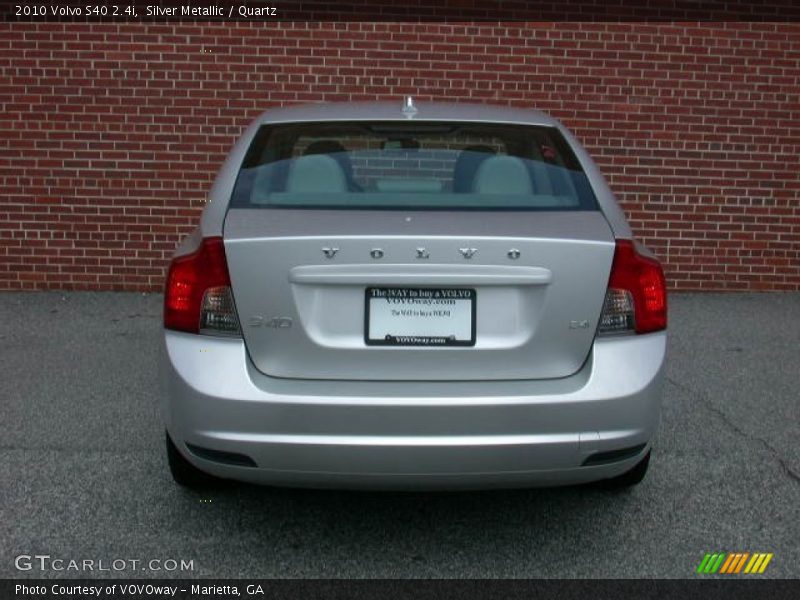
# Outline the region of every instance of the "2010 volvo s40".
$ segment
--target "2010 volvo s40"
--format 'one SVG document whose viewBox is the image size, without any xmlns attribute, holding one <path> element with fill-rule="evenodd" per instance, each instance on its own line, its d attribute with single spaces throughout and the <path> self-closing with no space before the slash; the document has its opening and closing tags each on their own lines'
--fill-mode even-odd
<svg viewBox="0 0 800 600">
<path fill-rule="evenodd" d="M 666 341 L 666 288 L 661 265 L 637 242 L 598 169 L 573 136 L 557 121 L 537 111 L 463 104 L 416 104 L 410 99 L 398 103 L 324 104 L 268 110 L 249 127 L 230 153 L 215 182 L 198 229 L 179 246 L 168 271 L 164 306 L 163 403 L 169 464 L 176 482 L 195 487 L 223 478 L 278 485 L 356 488 L 482 488 L 574 484 L 601 480 L 620 487 L 639 483 L 646 472 L 659 414 Z"/>
</svg>

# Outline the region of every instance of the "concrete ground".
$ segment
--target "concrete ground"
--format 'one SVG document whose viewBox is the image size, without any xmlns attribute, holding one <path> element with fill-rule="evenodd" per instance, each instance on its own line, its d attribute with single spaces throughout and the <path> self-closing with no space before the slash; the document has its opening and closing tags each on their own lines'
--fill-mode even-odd
<svg viewBox="0 0 800 600">
<path fill-rule="evenodd" d="M 300 491 L 241 486 L 199 495 L 174 485 L 166 467 L 157 401 L 156 370 L 161 298 L 156 295 L 72 293 L 0 294 L 0 423 L 0 577 L 157 576 L 226 577 L 692 577 L 705 552 L 771 552 L 775 555 L 763 577 L 800 577 L 800 402 L 797 383 L 800 372 L 800 295 L 672 295 L 669 367 L 662 419 L 647 480 L 631 492 L 615 493 L 589 488 L 467 493 L 415 494 Z M 123 571 L 17 570 L 14 557 L 39 554 L 56 559 L 101 561 L 144 561 Z M 150 559 L 194 561 L 192 571 L 140 570 Z"/>
</svg>

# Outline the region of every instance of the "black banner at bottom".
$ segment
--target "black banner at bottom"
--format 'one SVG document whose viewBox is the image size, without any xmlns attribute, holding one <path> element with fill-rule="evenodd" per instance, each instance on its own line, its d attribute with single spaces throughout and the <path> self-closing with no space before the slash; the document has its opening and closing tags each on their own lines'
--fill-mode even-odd
<svg viewBox="0 0 800 600">
<path fill-rule="evenodd" d="M 775 600 L 800 598 L 800 580 L 740 580 L 722 579 L 690 580 L 340 580 L 254 580 L 149 580 L 123 579 L 93 580 L 45 579 L 15 580 L 5 579 L 0 582 L 0 598 L 19 600 L 28 599 L 77 600 L 100 599 L 162 600 L 172 598 L 184 600 L 216 600 L 231 599 L 254 600 L 394 600 L 510 600 L 561 599 L 620 600 L 651 598 L 673 598 L 706 600 L 721 599 L 731 600 L 767 598 Z"/>
</svg>

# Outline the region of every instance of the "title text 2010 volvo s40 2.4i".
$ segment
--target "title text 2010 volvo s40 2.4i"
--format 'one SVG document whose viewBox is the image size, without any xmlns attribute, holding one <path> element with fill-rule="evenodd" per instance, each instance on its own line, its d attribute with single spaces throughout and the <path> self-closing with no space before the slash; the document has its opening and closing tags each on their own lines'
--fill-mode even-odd
<svg viewBox="0 0 800 600">
<path fill-rule="evenodd" d="M 639 483 L 646 472 L 659 415 L 666 341 L 666 289 L 661 265 L 633 239 L 630 228 L 600 172 L 572 135 L 557 121 L 537 111 L 463 104 L 414 103 L 410 98 L 398 103 L 322 104 L 268 110 L 249 127 L 231 151 L 214 184 L 198 229 L 178 247 L 167 274 L 164 311 L 163 402 L 169 464 L 176 482 L 197 487 L 223 479 L 292 486 L 411 489 L 514 487 L 602 482 L 620 487 Z"/>
</svg>

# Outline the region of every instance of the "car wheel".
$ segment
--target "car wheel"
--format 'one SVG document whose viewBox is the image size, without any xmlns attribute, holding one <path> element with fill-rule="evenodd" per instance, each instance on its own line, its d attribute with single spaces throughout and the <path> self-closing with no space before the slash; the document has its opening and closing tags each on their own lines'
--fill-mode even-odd
<svg viewBox="0 0 800 600">
<path fill-rule="evenodd" d="M 174 444 L 168 433 L 166 433 L 166 445 L 168 462 L 171 474 L 175 482 L 182 486 L 192 489 L 205 489 L 213 487 L 219 487 L 225 483 L 225 480 L 206 473 L 198 469 L 183 457 Z"/>
<path fill-rule="evenodd" d="M 638 484 L 643 480 L 647 472 L 652 451 L 648 451 L 644 458 L 630 470 L 618 476 L 608 479 L 597 482 L 599 486 L 607 489 L 622 489 L 629 488 Z"/>
</svg>

